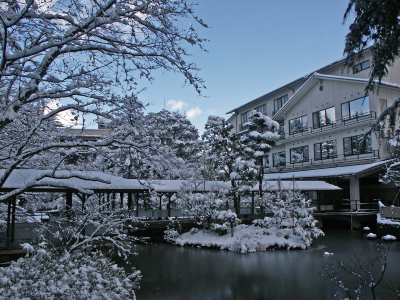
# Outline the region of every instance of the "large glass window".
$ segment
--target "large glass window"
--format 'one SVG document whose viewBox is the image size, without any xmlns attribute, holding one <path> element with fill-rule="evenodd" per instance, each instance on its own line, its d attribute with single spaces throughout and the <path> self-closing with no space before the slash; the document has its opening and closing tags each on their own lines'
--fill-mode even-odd
<svg viewBox="0 0 400 300">
<path fill-rule="evenodd" d="M 344 147 L 344 155 L 347 156 L 360 154 L 371 153 L 372 151 L 372 142 L 371 135 L 366 136 L 366 137 L 365 141 L 361 144 L 362 138 L 363 140 L 364 135 L 359 135 L 355 136 L 349 137 L 343 139 Z"/>
<path fill-rule="evenodd" d="M 266 104 L 264 104 L 255 108 L 256 111 L 261 113 L 265 115 L 266 115 Z"/>
<path fill-rule="evenodd" d="M 301 132 L 307 131 L 308 130 L 307 125 L 307 116 L 303 116 L 290 120 L 289 121 L 289 134 L 295 134 Z"/>
<path fill-rule="evenodd" d="M 282 152 L 274 153 L 273 156 L 273 166 L 276 167 L 282 166 L 286 166 L 286 152 L 284 151 Z"/>
<path fill-rule="evenodd" d="M 353 70 L 353 74 L 360 72 L 365 69 L 370 68 L 370 60 L 367 60 L 363 62 L 358 64 L 354 65 Z"/>
<path fill-rule="evenodd" d="M 367 96 L 345 103 L 344 102 L 341 106 L 342 114 L 342 118 L 343 120 L 347 120 L 359 117 L 364 116 L 370 113 L 369 108 L 369 97 Z"/>
<path fill-rule="evenodd" d="M 243 124 L 247 122 L 249 117 L 250 117 L 251 113 L 250 109 L 249 111 L 246 112 L 241 114 L 241 119 L 240 130 L 242 130 L 242 128 Z"/>
<path fill-rule="evenodd" d="M 330 108 L 318 111 L 313 113 L 313 127 L 314 129 L 329 125 L 334 124 L 336 119 L 335 114 L 335 108 L 333 107 Z"/>
<path fill-rule="evenodd" d="M 288 100 L 288 96 L 287 94 L 274 100 L 274 110 L 273 114 L 275 114 Z"/>
<path fill-rule="evenodd" d="M 307 162 L 309 159 L 309 147 L 307 146 L 300 146 L 302 147 L 291 148 L 290 151 L 290 161 L 292 164 L 302 162 Z"/>
<path fill-rule="evenodd" d="M 336 140 L 331 140 L 333 141 L 328 141 L 314 144 L 314 159 L 317 160 L 333 158 L 337 157 L 337 145 Z"/>
</svg>

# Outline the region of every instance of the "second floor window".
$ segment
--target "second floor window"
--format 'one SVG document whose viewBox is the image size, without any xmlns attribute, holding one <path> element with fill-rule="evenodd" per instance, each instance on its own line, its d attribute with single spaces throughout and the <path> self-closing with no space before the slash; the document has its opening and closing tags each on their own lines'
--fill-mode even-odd
<svg viewBox="0 0 400 300">
<path fill-rule="evenodd" d="M 249 111 L 246 112 L 241 114 L 241 119 L 240 130 L 244 130 L 242 128 L 243 124 L 247 122 L 249 117 L 250 117 L 251 113 L 250 109 Z"/>
<path fill-rule="evenodd" d="M 255 110 L 258 112 L 262 113 L 262 114 L 266 115 L 266 104 L 262 104 L 264 105 L 259 106 L 254 109 Z"/>
<path fill-rule="evenodd" d="M 330 108 L 318 111 L 313 113 L 313 127 L 314 129 L 333 124 L 335 123 L 335 108 L 333 107 Z"/>
<path fill-rule="evenodd" d="M 333 158 L 337 157 L 337 145 L 336 140 L 331 140 L 333 141 L 328 141 L 314 144 L 314 159 L 317 160 L 321 160 L 326 159 Z"/>
<path fill-rule="evenodd" d="M 360 142 L 363 140 L 364 135 L 358 135 L 356 136 L 348 137 L 343 139 L 344 149 L 344 156 L 357 155 L 361 154 L 372 153 L 372 142 L 371 135 L 367 136 L 363 143 Z"/>
<path fill-rule="evenodd" d="M 291 148 L 290 151 L 290 160 L 291 164 L 303 162 L 308 162 L 309 160 L 309 147 L 307 146 L 300 146 L 302 147 Z"/>
<path fill-rule="evenodd" d="M 286 153 L 284 150 L 283 152 L 273 153 L 273 166 L 275 167 L 286 166 Z"/>
<path fill-rule="evenodd" d="M 347 120 L 356 118 L 367 115 L 370 113 L 369 106 L 369 97 L 367 96 L 349 102 L 343 103 L 341 106 L 342 116 L 342 120 Z"/>
<path fill-rule="evenodd" d="M 307 116 L 304 116 L 289 120 L 289 134 L 294 134 L 306 131 L 308 130 L 307 125 Z"/>
<path fill-rule="evenodd" d="M 358 64 L 354 65 L 353 70 L 353 74 L 355 74 L 362 71 L 363 70 L 368 69 L 366 68 L 370 68 L 370 60 L 367 60 Z"/>
<path fill-rule="evenodd" d="M 274 100 L 274 110 L 273 114 L 275 114 L 288 100 L 288 94 L 285 95 Z"/>
</svg>

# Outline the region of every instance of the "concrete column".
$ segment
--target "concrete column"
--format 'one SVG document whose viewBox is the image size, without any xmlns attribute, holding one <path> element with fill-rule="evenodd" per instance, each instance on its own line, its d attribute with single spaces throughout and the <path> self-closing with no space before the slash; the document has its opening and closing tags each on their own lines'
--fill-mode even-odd
<svg viewBox="0 0 400 300">
<path fill-rule="evenodd" d="M 354 210 L 358 210 L 360 207 L 360 197 L 359 178 L 356 176 L 350 176 L 350 195 L 351 209 Z"/>
</svg>

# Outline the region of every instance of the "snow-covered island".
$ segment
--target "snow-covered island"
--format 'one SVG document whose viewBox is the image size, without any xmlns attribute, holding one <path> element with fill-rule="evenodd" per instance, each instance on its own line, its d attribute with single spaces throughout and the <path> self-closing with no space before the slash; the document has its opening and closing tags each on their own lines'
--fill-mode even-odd
<svg viewBox="0 0 400 300">
<path fill-rule="evenodd" d="M 263 251 L 270 249 L 305 249 L 310 245 L 310 241 L 304 236 L 293 235 L 293 229 L 279 229 L 275 227 L 268 228 L 263 228 L 256 225 L 242 225 L 235 226 L 233 236 L 229 233 L 224 235 L 220 235 L 216 232 L 211 230 L 199 229 L 194 228 L 189 232 L 183 233 L 182 235 L 171 238 L 169 241 L 177 245 L 184 246 L 196 246 L 214 248 L 218 248 L 222 250 L 228 250 L 240 253 L 247 253 Z"/>
</svg>

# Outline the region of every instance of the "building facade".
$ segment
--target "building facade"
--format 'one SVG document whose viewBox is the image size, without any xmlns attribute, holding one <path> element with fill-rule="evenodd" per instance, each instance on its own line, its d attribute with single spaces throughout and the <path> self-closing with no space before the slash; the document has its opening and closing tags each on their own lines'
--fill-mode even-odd
<svg viewBox="0 0 400 300">
<path fill-rule="evenodd" d="M 380 113 L 400 96 L 400 61 L 389 67 L 389 75 L 382 79 L 382 83 L 365 97 L 365 87 L 368 82 L 371 64 L 371 53 L 367 50 L 363 58 L 353 69 L 347 70 L 342 59 L 264 95 L 228 112 L 232 114 L 228 120 L 234 127 L 234 131 L 240 135 L 243 125 L 251 115 L 253 110 L 263 112 L 281 124 L 281 139 L 268 156 L 269 166 L 266 171 L 266 179 L 272 180 L 280 178 L 313 179 L 321 179 L 341 187 L 343 191 L 312 196 L 324 210 L 337 210 L 345 201 L 359 209 L 362 203 L 369 203 L 378 199 L 389 204 L 397 194 L 397 188 L 391 185 L 383 186 L 379 181 L 379 176 L 384 170 L 385 162 L 390 156 L 390 150 L 385 142 L 377 138 L 374 134 L 367 136 L 360 147 L 360 142 Z M 357 165 L 357 168 L 350 168 Z"/>
</svg>

